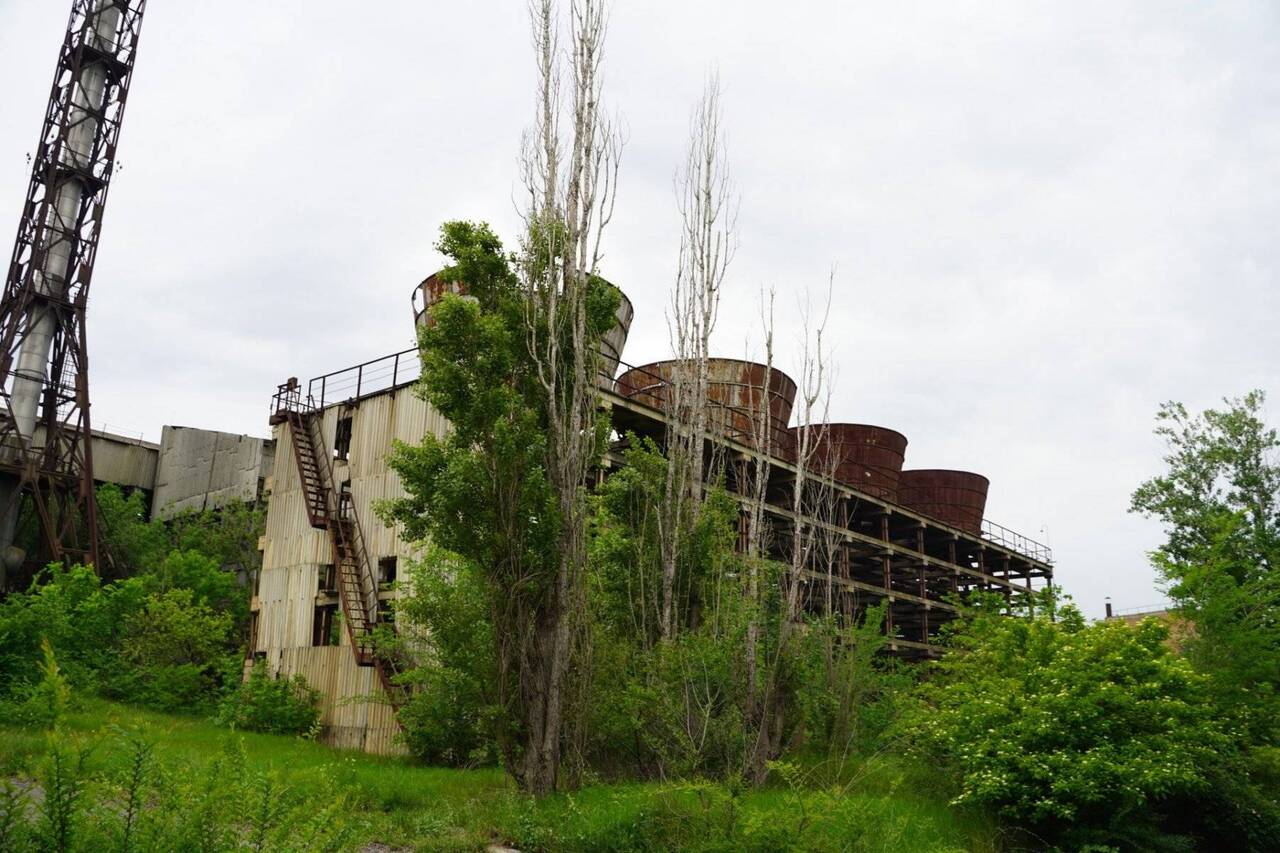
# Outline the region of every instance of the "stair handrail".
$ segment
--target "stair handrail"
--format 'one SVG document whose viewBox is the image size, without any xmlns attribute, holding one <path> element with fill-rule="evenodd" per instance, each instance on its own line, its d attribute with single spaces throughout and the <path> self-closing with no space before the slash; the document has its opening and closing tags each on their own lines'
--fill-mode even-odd
<svg viewBox="0 0 1280 853">
<path fill-rule="evenodd" d="M 350 494 L 341 494 L 334 486 L 332 468 L 323 438 L 318 417 L 304 418 L 322 481 L 326 502 L 326 509 L 331 519 L 337 520 L 345 518 L 350 519 L 353 541 L 348 545 L 356 551 L 357 571 L 360 599 L 365 611 L 368 629 L 372 630 L 378 619 L 376 582 L 372 582 L 372 572 L 359 521 Z"/>
<path fill-rule="evenodd" d="M 350 493 L 342 493 L 339 497 L 339 517 L 349 519 L 353 542 L 352 546 L 358 555 L 357 561 L 360 567 L 361 593 L 371 628 L 379 622 L 378 589 L 376 573 L 369 557 L 361 523 L 356 512 L 354 498 Z"/>
</svg>

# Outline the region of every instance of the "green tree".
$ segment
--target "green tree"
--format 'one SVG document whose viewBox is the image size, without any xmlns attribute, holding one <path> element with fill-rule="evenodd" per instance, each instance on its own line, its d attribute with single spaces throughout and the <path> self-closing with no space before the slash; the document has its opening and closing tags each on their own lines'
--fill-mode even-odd
<svg viewBox="0 0 1280 853">
<path fill-rule="evenodd" d="M 151 590 L 161 593 L 179 589 L 191 590 L 193 602 L 204 605 L 216 612 L 229 615 L 236 637 L 249 620 L 250 588 L 235 574 L 224 569 L 219 561 L 205 552 L 194 550 L 175 550 L 169 552 L 144 578 Z"/>
<path fill-rule="evenodd" d="M 1276 744 L 1280 729 L 1280 575 L 1276 570 L 1280 556 L 1280 436 L 1263 421 L 1264 394 L 1255 390 L 1242 398 L 1224 401 L 1226 406 L 1193 416 L 1180 403 L 1167 403 L 1158 411 L 1156 432 L 1166 443 L 1165 472 L 1143 483 L 1133 494 L 1132 510 L 1163 522 L 1168 539 L 1150 555 L 1180 613 L 1194 628 L 1182 642 L 1190 659 L 1212 678 L 1216 700 L 1227 710 L 1243 716 L 1255 741 Z"/>
<path fill-rule="evenodd" d="M 733 546 L 739 508 L 722 488 L 710 488 L 698 512 L 663 512 L 666 501 L 692 501 L 688 488 L 670 495 L 667 461 L 653 441 L 628 434 L 624 462 L 598 490 L 591 522 L 589 577 L 592 679 L 585 704 L 588 729 L 583 760 L 607 772 L 666 778 L 696 776 L 738 777 L 748 742 L 744 722 L 746 687 L 740 652 L 750 612 L 741 589 L 741 567 Z M 661 524 L 674 517 L 682 525 L 671 573 L 665 575 Z"/>
<path fill-rule="evenodd" d="M 27 593 L 10 593 L 0 604 L 0 696 L 19 694 L 31 685 L 42 655 L 41 646 L 47 640 L 68 680 L 79 689 L 94 690 L 110 679 L 120 665 L 119 652 L 127 621 L 143 606 L 147 593 L 145 584 L 137 579 L 104 584 L 91 568 L 80 566 L 64 568 L 59 564 L 52 564 L 35 579 Z"/>
<path fill-rule="evenodd" d="M 1078 842 L 1121 839 L 1157 822 L 1159 805 L 1207 793 L 1211 771 L 1232 748 L 1232 732 L 1226 731 L 1209 699 L 1206 679 L 1166 647 L 1167 629 L 1154 619 L 1133 627 L 1115 620 L 1086 626 L 1074 607 L 1054 609 L 1050 601 L 1040 601 L 1035 615 L 1012 619 L 989 607 L 969 614 L 954 631 L 951 648 L 919 690 L 917 706 L 904 717 L 900 729 L 918 755 L 954 773 L 959 788 L 954 803 L 984 806 L 1048 839 L 1072 838 Z"/>
<path fill-rule="evenodd" d="M 96 489 L 98 518 L 103 544 L 118 575 L 131 576 L 155 565 L 170 549 L 169 535 L 163 524 L 149 520 L 149 510 L 144 493 L 136 489 L 126 494 L 117 484 L 104 484 Z"/>
<path fill-rule="evenodd" d="M 233 574 L 251 575 L 261 569 L 261 553 L 258 549 L 259 540 L 265 531 L 266 505 L 235 500 L 215 509 L 180 513 L 165 524 L 169 535 L 170 550 L 195 551 L 215 561 L 220 568 Z"/>
<path fill-rule="evenodd" d="M 407 540 L 433 543 L 473 564 L 494 632 L 495 703 L 512 725 L 498 727 L 500 749 L 505 765 L 523 785 L 542 794 L 554 788 L 561 734 L 559 710 L 567 672 L 565 633 L 583 601 L 580 582 L 566 586 L 561 531 L 564 506 L 547 470 L 556 462 L 547 438 L 552 401 L 539 377 L 539 363 L 532 354 L 528 294 L 518 285 L 511 260 L 487 225 L 455 221 L 444 225 L 437 248 L 455 263 L 441 273 L 443 279 L 466 282 L 468 298 L 449 295 L 432 307 L 432 322 L 421 333 L 422 374 L 418 392 L 451 423 L 452 431 L 443 439 L 428 434 L 419 445 L 398 444 L 388 460 L 408 495 L 381 508 L 386 519 L 402 524 Z M 596 359 L 599 338 L 613 323 L 618 297 L 611 287 L 594 277 L 587 348 L 556 346 L 558 359 Z M 545 760 L 548 748 L 557 755 L 549 777 Z M 601 417 L 593 427 L 603 436 L 608 423 Z M 546 344 L 545 334 L 532 336 Z"/>
<path fill-rule="evenodd" d="M 262 566 L 258 542 L 265 528 L 265 507 L 236 500 L 215 510 L 181 512 L 168 521 L 149 520 L 146 502 L 141 492 L 124 493 L 118 486 L 108 484 L 98 488 L 97 495 L 105 546 L 110 554 L 117 574 L 126 578 L 143 578 L 152 590 L 164 591 L 174 588 L 191 588 L 197 600 L 232 615 L 236 636 L 242 639 L 247 635 L 252 579 Z"/>
</svg>

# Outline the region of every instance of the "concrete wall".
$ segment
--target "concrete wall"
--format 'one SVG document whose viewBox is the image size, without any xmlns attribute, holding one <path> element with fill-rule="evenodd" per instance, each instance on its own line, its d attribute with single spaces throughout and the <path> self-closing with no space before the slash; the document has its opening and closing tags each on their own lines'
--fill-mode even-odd
<svg viewBox="0 0 1280 853">
<path fill-rule="evenodd" d="M 94 478 L 97 482 L 118 484 L 123 487 L 152 492 L 154 487 L 160 446 L 151 442 L 96 431 L 92 434 L 91 447 Z"/>
<path fill-rule="evenodd" d="M 234 500 L 253 501 L 260 497 L 260 484 L 273 473 L 275 446 L 273 440 L 180 426 L 164 426 L 157 463 L 152 508 L 153 518 L 168 519 L 184 511 L 216 508 Z"/>
</svg>

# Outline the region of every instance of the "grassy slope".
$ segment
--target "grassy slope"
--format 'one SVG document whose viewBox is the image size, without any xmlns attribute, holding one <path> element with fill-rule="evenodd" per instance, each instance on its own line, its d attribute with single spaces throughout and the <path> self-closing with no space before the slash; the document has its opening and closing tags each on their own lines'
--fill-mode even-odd
<svg viewBox="0 0 1280 853">
<path fill-rule="evenodd" d="M 116 728 L 140 730 L 156 742 L 159 759 L 172 767 L 200 768 L 220 752 L 229 737 L 243 738 L 252 770 L 276 770 L 304 797 L 323 778 L 333 779 L 360 804 L 368 840 L 418 849 L 475 850 L 500 839 L 526 850 L 715 850 L 837 849 L 877 851 L 992 850 L 996 847 L 994 830 L 984 822 L 956 814 L 898 765 L 878 763 L 847 791 L 795 793 L 786 786 L 734 795 L 721 785 L 601 784 L 536 804 L 516 793 L 506 775 L 495 769 L 462 770 L 422 767 L 404 761 L 339 751 L 294 738 L 229 732 L 199 719 L 154 713 L 90 699 L 66 721 L 68 729 L 90 739 L 103 739 L 90 764 L 94 771 L 119 766 L 126 756 L 112 745 Z M 4 726 L 0 731 L 0 770 L 6 775 L 22 774 L 46 749 L 42 732 Z"/>
</svg>

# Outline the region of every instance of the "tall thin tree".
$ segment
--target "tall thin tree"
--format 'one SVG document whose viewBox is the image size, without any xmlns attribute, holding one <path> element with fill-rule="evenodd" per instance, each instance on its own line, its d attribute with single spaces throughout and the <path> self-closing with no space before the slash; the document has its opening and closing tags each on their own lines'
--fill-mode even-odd
<svg viewBox="0 0 1280 853">
<path fill-rule="evenodd" d="M 718 75 L 711 75 L 692 116 L 689 143 L 683 165 L 676 178 L 677 203 L 681 219 L 681 234 L 676 277 L 667 316 L 669 335 L 675 359 L 669 390 L 666 500 L 662 509 L 660 546 L 662 570 L 659 620 L 661 640 L 669 640 L 678 631 L 677 568 L 684 531 L 696 522 L 707 472 L 704 468 L 705 437 L 709 428 L 708 401 L 710 340 L 717 321 L 722 289 L 735 248 L 736 198 L 729 173 L 723 134 L 722 94 Z"/>
<path fill-rule="evenodd" d="M 523 142 L 522 164 L 528 199 L 524 215 L 526 233 L 520 267 L 521 284 L 527 292 L 528 350 L 547 401 L 547 474 L 558 501 L 558 565 L 523 646 L 520 692 L 525 713 L 521 781 L 535 795 L 556 790 L 564 732 L 566 689 L 574 640 L 585 635 L 575 630 L 584 606 L 584 586 L 587 477 L 597 459 L 601 431 L 598 383 L 599 353 L 589 325 L 589 294 L 601 255 L 601 238 L 612 216 L 621 140 L 601 106 L 601 70 L 607 19 L 605 4 L 599 0 L 570 0 L 568 11 L 568 50 L 559 52 L 559 18 L 554 0 L 532 0 L 529 7 L 537 67 L 535 124 Z M 567 112 L 567 134 L 561 129 Z"/>
</svg>

